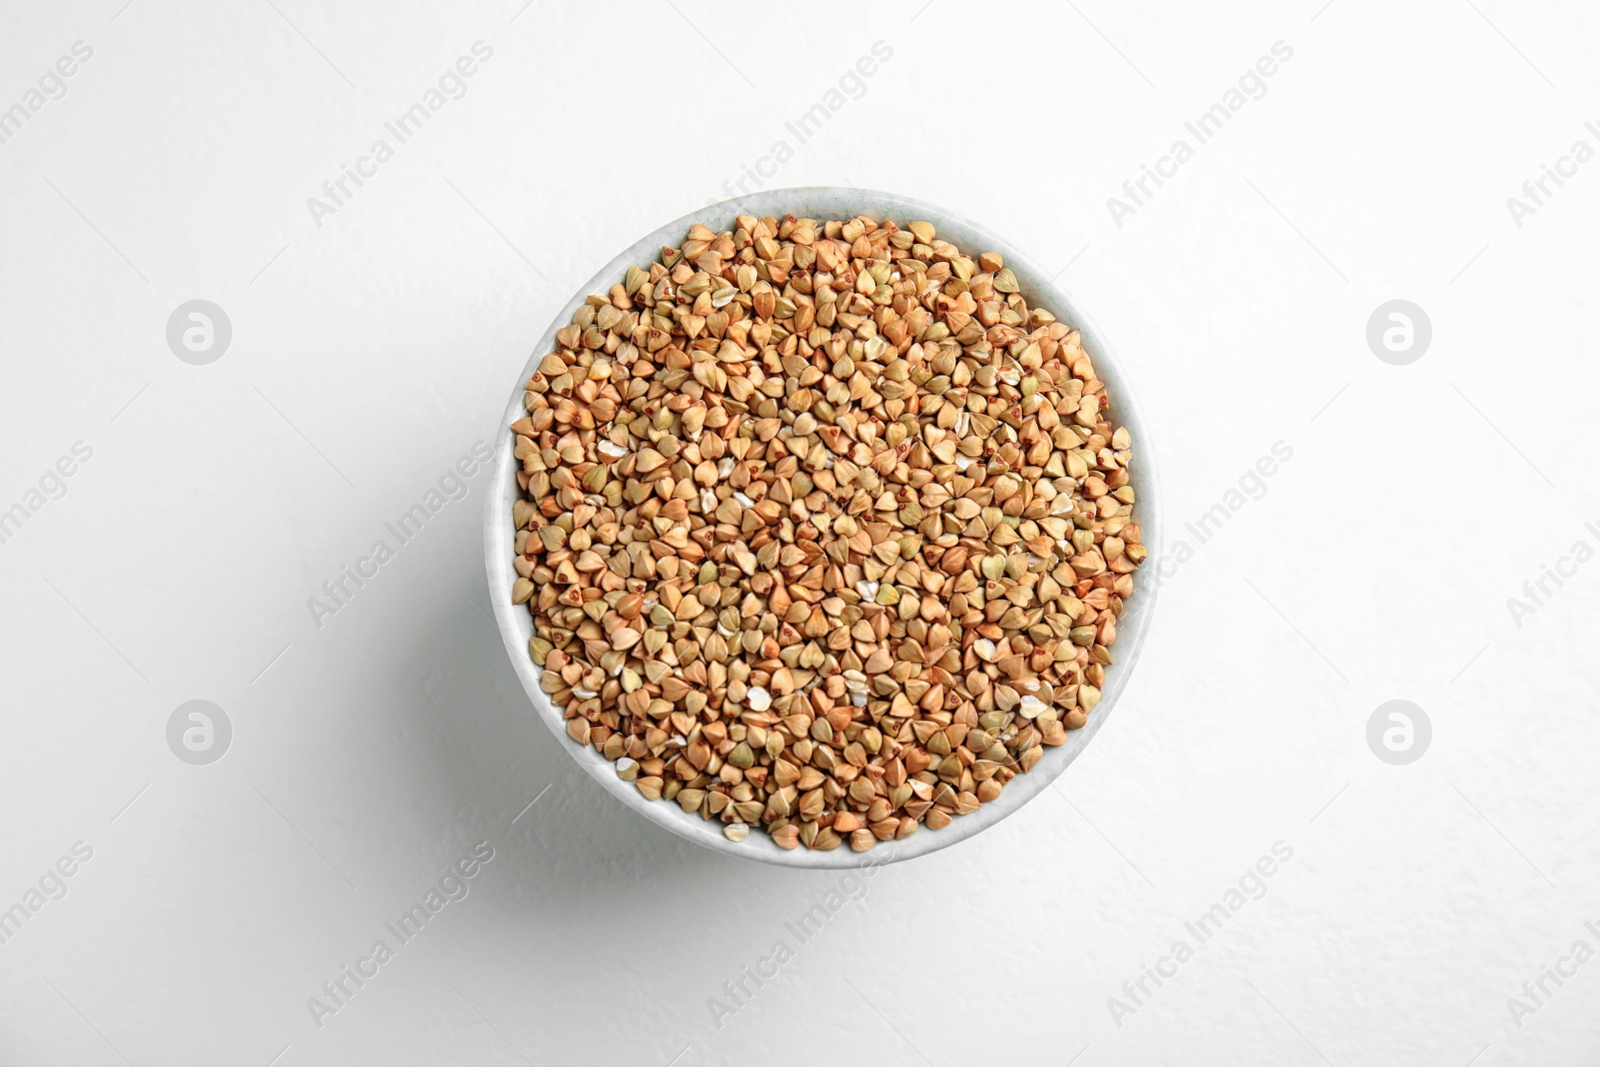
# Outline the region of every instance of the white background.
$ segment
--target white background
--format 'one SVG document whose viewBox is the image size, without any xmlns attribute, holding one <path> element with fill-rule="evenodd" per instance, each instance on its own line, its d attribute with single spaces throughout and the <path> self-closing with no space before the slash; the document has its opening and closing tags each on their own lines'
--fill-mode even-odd
<svg viewBox="0 0 1600 1067">
<path fill-rule="evenodd" d="M 79 39 L 94 55 L 0 152 L 0 508 L 18 502 L 77 440 L 94 455 L 0 550 L 0 909 L 12 905 L 79 839 L 94 855 L 0 952 L 0 1064 L 876 1064 L 1591 1065 L 1600 1057 L 1600 961 L 1516 1021 L 1506 1002 L 1600 925 L 1595 644 L 1600 563 L 1583 567 L 1518 627 L 1506 605 L 1597 521 L 1594 346 L 1600 163 L 1587 165 L 1518 228 L 1505 203 L 1600 118 L 1594 12 L 1576 2 L 1276 3 L 844 4 L 409 2 L 102 0 L 3 6 L 0 107 L 12 105 Z M 641 233 L 713 199 L 782 137 L 796 153 L 765 185 L 852 184 L 925 198 L 1007 234 L 1060 276 L 1116 344 L 1156 438 L 1170 547 L 1280 439 L 1294 458 L 1165 584 L 1151 639 L 1112 721 L 1058 785 L 994 830 L 949 851 L 885 869 L 807 945 L 784 930 L 837 880 L 718 857 L 667 835 L 601 793 L 532 714 L 492 627 L 479 538 L 485 474 L 319 629 L 306 603 L 480 440 L 488 440 L 532 342 L 582 280 Z M 306 1001 L 480 840 L 495 859 L 320 1030 Z M 494 58 L 320 228 L 305 204 L 480 39 Z M 1106 204 L 1280 39 L 1294 56 L 1140 211 L 1115 226 Z M 1135 1014 L 1115 1020 L 1107 1005 L 1279 840 L 1294 858 Z M 210 767 L 180 763 L 164 739 L 168 716 L 189 699 L 214 700 L 233 721 L 233 747 Z M 1433 321 L 1432 347 L 1409 367 L 1380 363 L 1364 339 L 1371 311 L 1395 297 L 1415 301 Z M 167 316 L 195 297 L 220 304 L 234 329 L 223 359 L 191 367 L 167 349 Z M 1397 697 L 1426 710 L 1434 740 L 1419 762 L 1390 767 L 1367 748 L 1368 716 Z M 880 39 L 894 54 L 807 144 L 785 131 Z M 719 1029 L 706 1002 L 782 938 L 797 956 Z"/>
</svg>

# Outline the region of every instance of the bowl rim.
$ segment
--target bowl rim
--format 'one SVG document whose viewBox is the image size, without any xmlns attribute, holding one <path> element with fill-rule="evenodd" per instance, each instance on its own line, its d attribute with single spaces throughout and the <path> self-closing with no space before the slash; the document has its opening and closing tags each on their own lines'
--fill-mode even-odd
<svg viewBox="0 0 1600 1067">
<path fill-rule="evenodd" d="M 1102 333 L 1066 290 L 1011 241 L 962 216 L 927 202 L 879 190 L 820 185 L 776 188 L 705 205 L 658 227 L 606 262 L 556 314 L 527 359 L 493 431 L 493 479 L 484 507 L 484 549 L 490 597 L 504 647 L 532 705 L 568 755 L 605 790 L 655 824 L 691 842 L 729 856 L 804 869 L 848 869 L 899 862 L 936 852 L 974 837 L 1020 809 L 1063 774 L 1103 726 L 1130 681 L 1149 630 L 1161 583 L 1154 571 L 1162 555 L 1161 497 L 1152 441 L 1127 371 Z M 1067 744 L 1049 749 L 1031 771 L 1014 777 L 995 800 L 935 831 L 921 825 L 914 835 L 856 854 L 846 844 L 827 852 L 798 848 L 785 852 L 757 827 L 740 843 L 723 836 L 721 822 L 702 819 L 665 800 L 649 800 L 615 773 L 614 765 L 589 746 L 577 747 L 567 734 L 562 716 L 539 686 L 540 671 L 527 652 L 533 629 L 531 612 L 512 604 L 507 592 L 515 581 L 513 504 L 520 497 L 510 424 L 525 414 L 523 385 L 554 345 L 554 336 L 591 294 L 606 292 L 621 279 L 627 267 L 657 261 L 662 246 L 679 247 L 684 233 L 697 222 L 721 233 L 737 215 L 782 217 L 786 214 L 823 219 L 857 217 L 931 222 L 942 236 L 969 253 L 999 251 L 1031 307 L 1043 307 L 1078 330 L 1107 393 L 1115 420 L 1128 428 L 1137 448 L 1128 472 L 1136 493 L 1142 540 L 1149 550 L 1148 570 L 1119 620 L 1118 660 L 1086 725 L 1070 733 Z"/>
</svg>

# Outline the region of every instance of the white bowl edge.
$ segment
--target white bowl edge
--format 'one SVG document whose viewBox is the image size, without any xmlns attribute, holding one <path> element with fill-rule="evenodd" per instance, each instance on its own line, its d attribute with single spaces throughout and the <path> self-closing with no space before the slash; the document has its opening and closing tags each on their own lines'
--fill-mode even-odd
<svg viewBox="0 0 1600 1067">
<path fill-rule="evenodd" d="M 512 395 L 494 430 L 494 468 L 485 506 L 484 546 L 490 596 L 505 648 L 531 702 L 560 744 L 602 787 L 651 821 L 696 844 L 733 856 L 796 868 L 845 869 L 901 861 L 943 849 L 974 836 L 1016 811 L 1054 781 L 1080 754 L 1104 724 L 1130 678 L 1149 627 L 1160 582 L 1154 572 L 1164 544 L 1159 514 L 1160 495 L 1148 426 L 1141 418 L 1126 370 L 1078 304 L 1012 243 L 945 209 L 891 193 L 847 187 L 818 186 L 768 190 L 700 208 L 658 228 L 612 259 L 556 314 L 516 380 Z M 924 219 L 967 254 L 998 251 L 1012 270 L 1030 307 L 1043 307 L 1079 331 L 1100 380 L 1106 384 L 1113 420 L 1129 429 L 1135 451 L 1129 479 L 1136 492 L 1136 514 L 1149 557 L 1118 625 L 1117 653 L 1099 704 L 1084 727 L 1070 733 L 1068 743 L 1047 751 L 1031 772 L 1015 776 L 996 800 L 936 831 L 923 826 L 908 839 L 878 844 L 866 853 L 853 853 L 846 844 L 829 852 L 781 849 L 758 827 L 741 843 L 724 837 L 720 824 L 681 810 L 674 802 L 649 800 L 615 774 L 614 766 L 591 747 L 578 748 L 567 735 L 561 713 L 539 686 L 539 671 L 527 651 L 534 630 L 530 611 L 512 604 L 508 593 L 515 580 L 513 503 L 520 495 L 509 424 L 525 415 L 523 386 L 544 356 L 554 349 L 554 336 L 591 293 L 603 294 L 621 280 L 627 266 L 657 261 L 662 245 L 678 247 L 688 228 L 699 221 L 720 233 L 738 214 L 781 217 L 788 214 L 821 219 L 865 216 L 901 223 Z"/>
</svg>

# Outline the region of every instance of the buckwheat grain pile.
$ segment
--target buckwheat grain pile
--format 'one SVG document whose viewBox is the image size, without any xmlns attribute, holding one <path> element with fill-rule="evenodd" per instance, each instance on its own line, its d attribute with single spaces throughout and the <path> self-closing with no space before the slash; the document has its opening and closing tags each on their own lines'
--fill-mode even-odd
<svg viewBox="0 0 1600 1067">
<path fill-rule="evenodd" d="M 529 650 L 574 742 L 592 746 L 643 794 L 717 821 L 734 841 L 760 826 L 782 847 L 866 849 L 977 810 L 1087 720 L 1099 700 L 1121 612 L 1144 554 L 1128 481 L 1129 433 L 1108 420 L 1106 395 L 1075 330 L 1025 302 L 999 254 L 966 255 L 927 224 L 739 216 L 728 233 L 694 225 L 683 242 L 581 307 L 526 385 L 527 416 L 512 424 L 525 499 L 516 502 L 515 602 L 529 605 L 536 631 Z"/>
</svg>

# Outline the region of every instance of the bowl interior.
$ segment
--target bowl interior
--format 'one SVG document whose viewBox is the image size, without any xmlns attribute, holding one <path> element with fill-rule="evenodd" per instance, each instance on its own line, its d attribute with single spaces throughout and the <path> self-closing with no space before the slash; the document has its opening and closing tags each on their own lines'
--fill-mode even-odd
<svg viewBox="0 0 1600 1067">
<path fill-rule="evenodd" d="M 511 397 L 494 431 L 495 467 L 486 505 L 485 548 L 490 593 L 504 645 L 528 697 L 559 743 L 601 786 L 652 821 L 697 844 L 736 856 L 787 866 L 824 869 L 851 868 L 907 859 L 953 845 L 1001 821 L 1049 785 L 1085 748 L 1105 722 L 1132 674 L 1151 619 L 1158 586 L 1152 570 L 1161 553 L 1159 498 L 1147 429 L 1135 406 L 1131 381 L 1103 338 L 1071 298 L 1009 241 L 941 208 L 890 193 L 841 187 L 807 187 L 770 190 L 708 206 L 664 225 L 619 254 L 582 287 L 558 313 L 514 381 Z M 857 853 L 844 846 L 828 852 L 780 849 L 765 833 L 755 829 L 743 843 L 727 840 L 718 822 L 706 821 L 668 801 L 648 801 L 591 747 L 578 748 L 566 734 L 562 714 L 539 686 L 539 671 L 527 652 L 534 621 L 525 606 L 511 604 L 509 592 L 515 580 L 513 503 L 520 496 L 510 423 L 523 416 L 523 386 L 541 359 L 555 348 L 555 335 L 591 293 L 605 293 L 634 264 L 645 266 L 658 259 L 662 245 L 678 247 L 689 227 L 700 222 L 717 232 L 731 228 L 736 214 L 782 217 L 791 213 L 799 217 L 847 219 L 859 215 L 905 223 L 924 219 L 967 254 L 998 251 L 1015 274 L 1028 305 L 1042 307 L 1081 331 L 1082 340 L 1107 391 L 1113 420 L 1129 428 L 1135 458 L 1129 469 L 1143 541 L 1152 557 L 1118 623 L 1117 662 L 1108 670 L 1102 699 L 1084 727 L 1069 733 L 1067 744 L 1048 750 L 1031 772 L 1014 777 L 996 800 L 936 831 L 922 827 L 909 838 Z"/>
</svg>

